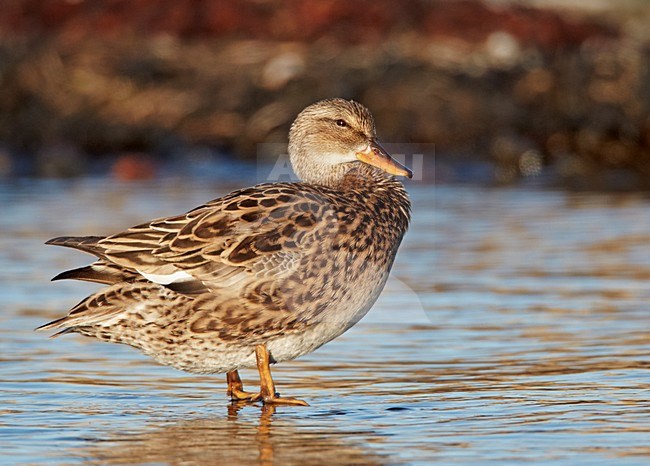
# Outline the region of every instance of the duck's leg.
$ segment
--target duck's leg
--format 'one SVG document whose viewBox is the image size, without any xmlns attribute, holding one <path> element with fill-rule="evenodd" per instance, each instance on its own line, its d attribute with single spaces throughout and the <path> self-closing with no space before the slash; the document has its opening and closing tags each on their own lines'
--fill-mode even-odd
<svg viewBox="0 0 650 466">
<path fill-rule="evenodd" d="M 260 378 L 260 396 L 264 404 L 278 405 L 282 404 L 286 405 L 305 406 L 309 404 L 302 400 L 294 398 L 282 398 L 275 392 L 275 388 L 270 369 L 270 360 L 269 353 L 265 345 L 257 345 L 255 351 L 256 352 L 257 366 Z"/>
<path fill-rule="evenodd" d="M 227 381 L 228 385 L 227 394 L 231 399 L 233 401 L 258 401 L 261 399 L 261 395 L 248 392 L 244 391 L 244 387 L 237 370 L 232 370 L 234 371 L 227 372 Z"/>
</svg>

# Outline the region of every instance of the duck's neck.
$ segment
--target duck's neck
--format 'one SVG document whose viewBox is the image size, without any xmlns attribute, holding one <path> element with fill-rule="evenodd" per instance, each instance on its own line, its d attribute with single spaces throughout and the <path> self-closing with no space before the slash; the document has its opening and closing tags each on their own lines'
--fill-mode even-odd
<svg viewBox="0 0 650 466">
<path fill-rule="evenodd" d="M 402 183 L 394 177 L 378 169 L 366 164 L 354 164 L 343 177 L 340 183 L 335 187 L 338 191 L 358 198 L 363 203 L 374 210 L 377 215 L 391 216 L 390 222 L 404 233 L 409 225 L 411 205 L 408 195 Z"/>
<path fill-rule="evenodd" d="M 327 165 L 328 164 L 309 165 L 305 166 L 302 158 L 297 158 L 295 161 L 292 157 L 292 165 L 295 172 L 301 180 L 307 183 L 324 186 L 329 188 L 338 189 L 349 171 L 360 163 Z"/>
</svg>

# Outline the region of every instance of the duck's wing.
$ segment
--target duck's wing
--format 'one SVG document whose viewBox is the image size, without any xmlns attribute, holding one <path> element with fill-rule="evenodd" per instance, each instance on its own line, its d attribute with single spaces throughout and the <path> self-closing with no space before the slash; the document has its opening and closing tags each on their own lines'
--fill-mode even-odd
<svg viewBox="0 0 650 466">
<path fill-rule="evenodd" d="M 232 193 L 182 215 L 160 219 L 134 227 L 118 234 L 100 239 L 88 247 L 103 261 L 185 294 L 195 295 L 231 287 L 239 288 L 249 282 L 267 277 L 281 278 L 294 272 L 302 258 L 335 234 L 338 228 L 336 209 L 330 198 L 301 184 L 280 184 L 262 185 Z"/>
</svg>

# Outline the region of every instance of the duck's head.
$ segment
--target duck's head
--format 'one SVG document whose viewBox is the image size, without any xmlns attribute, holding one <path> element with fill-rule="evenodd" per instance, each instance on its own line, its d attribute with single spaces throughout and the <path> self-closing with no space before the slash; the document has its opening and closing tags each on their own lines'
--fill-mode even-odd
<svg viewBox="0 0 650 466">
<path fill-rule="evenodd" d="M 411 171 L 394 160 L 376 141 L 376 133 L 373 116 L 367 108 L 356 102 L 338 98 L 320 101 L 305 108 L 296 118 L 291 127 L 289 135 L 289 154 L 294 171 L 305 182 L 335 187 L 355 165 L 364 163 L 378 168 L 388 174 L 412 177 Z"/>
</svg>

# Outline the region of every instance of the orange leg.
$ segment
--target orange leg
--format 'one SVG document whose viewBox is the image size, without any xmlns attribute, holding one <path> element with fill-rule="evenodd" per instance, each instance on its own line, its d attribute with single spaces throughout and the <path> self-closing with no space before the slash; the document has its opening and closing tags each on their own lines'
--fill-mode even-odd
<svg viewBox="0 0 650 466">
<path fill-rule="evenodd" d="M 259 395 L 264 404 L 276 405 L 280 405 L 309 406 L 305 401 L 294 398 L 281 398 L 276 392 L 270 369 L 270 360 L 269 353 L 265 345 L 257 345 L 255 349 L 257 362 L 257 366 L 260 378 L 260 386 L 261 390 Z"/>
<path fill-rule="evenodd" d="M 236 369 L 227 373 L 227 381 L 228 385 L 227 394 L 231 399 L 233 401 L 257 401 L 261 399 L 260 394 L 256 394 L 244 391 L 243 384 Z"/>
</svg>

